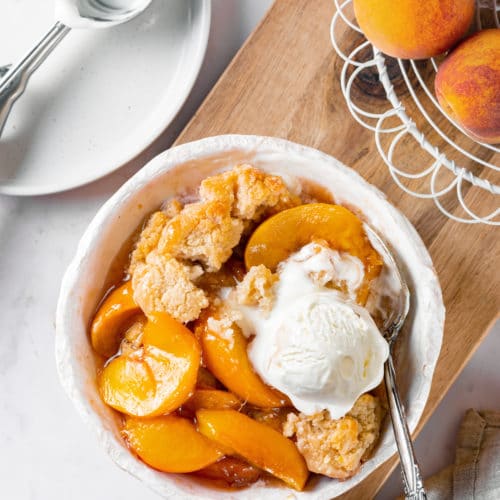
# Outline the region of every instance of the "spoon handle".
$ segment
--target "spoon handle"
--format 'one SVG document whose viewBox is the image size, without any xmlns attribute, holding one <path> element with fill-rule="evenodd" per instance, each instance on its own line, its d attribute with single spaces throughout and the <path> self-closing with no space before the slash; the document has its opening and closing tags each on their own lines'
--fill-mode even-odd
<svg viewBox="0 0 500 500">
<path fill-rule="evenodd" d="M 71 29 L 71 28 L 60 22 L 56 22 L 48 32 L 38 43 L 17 65 L 12 67 L 0 81 L 0 136 L 1 136 L 6 120 L 15 101 L 21 96 L 25 89 L 28 81 L 32 74 L 40 65 Z"/>
<path fill-rule="evenodd" d="M 418 500 L 426 500 L 427 498 L 419 468 L 415 455 L 409 431 L 406 420 L 404 409 L 396 384 L 396 379 L 392 355 L 389 356 L 384 368 L 384 376 L 388 400 L 395 438 L 400 458 L 405 494 L 405 499 Z"/>
</svg>

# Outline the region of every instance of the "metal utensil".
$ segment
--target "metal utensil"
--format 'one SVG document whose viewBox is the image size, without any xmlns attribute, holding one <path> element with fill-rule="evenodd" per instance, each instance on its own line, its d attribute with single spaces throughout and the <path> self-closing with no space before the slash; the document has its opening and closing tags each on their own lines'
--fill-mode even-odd
<svg viewBox="0 0 500 500">
<path fill-rule="evenodd" d="M 4 126 L 14 103 L 23 93 L 30 77 L 34 72 L 68 33 L 73 28 L 58 20 L 49 31 L 27 55 L 16 65 L 10 68 L 4 75 L 0 75 L 0 137 Z M 78 0 L 73 9 L 77 16 L 88 21 L 95 27 L 108 27 L 127 22 L 143 12 L 150 4 L 152 0 L 144 0 L 133 2 L 131 6 L 126 3 L 107 0 Z"/>
<path fill-rule="evenodd" d="M 9 65 L 0 66 L 0 79 L 8 72 L 11 67 L 10 63 Z"/>
<path fill-rule="evenodd" d="M 384 376 L 390 413 L 396 442 L 400 458 L 405 497 L 412 500 L 423 500 L 427 498 L 418 464 L 415 455 L 403 405 L 396 384 L 396 379 L 392 355 L 392 348 L 408 314 L 410 303 L 410 291 L 390 250 L 380 236 L 369 226 L 365 224 L 365 229 L 372 243 L 384 260 L 385 265 L 389 267 L 393 280 L 399 284 L 399 293 L 395 300 L 391 300 L 391 305 L 385 308 L 386 315 L 383 321 L 381 331 L 389 344 L 390 352 L 384 367 Z"/>
</svg>

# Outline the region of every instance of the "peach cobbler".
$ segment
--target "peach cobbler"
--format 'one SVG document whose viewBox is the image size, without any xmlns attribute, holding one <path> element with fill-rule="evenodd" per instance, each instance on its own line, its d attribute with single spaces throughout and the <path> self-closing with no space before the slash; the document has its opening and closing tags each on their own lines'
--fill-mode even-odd
<svg viewBox="0 0 500 500">
<path fill-rule="evenodd" d="M 364 232 L 361 220 L 347 208 L 318 199 L 295 179 L 291 189 L 280 176 L 269 175 L 247 164 L 201 181 L 195 202 L 192 197 L 169 200 L 146 220 L 132 247 L 122 278 L 102 300 L 90 328 L 91 345 L 104 361 L 97 380 L 103 402 L 121 413 L 122 436 L 133 453 L 150 466 L 163 472 L 188 473 L 219 485 L 242 487 L 272 476 L 301 491 L 312 472 L 343 480 L 355 474 L 374 449 L 380 432 L 384 407 L 373 391 L 381 382 L 388 348 L 365 305 L 383 263 Z"/>
</svg>

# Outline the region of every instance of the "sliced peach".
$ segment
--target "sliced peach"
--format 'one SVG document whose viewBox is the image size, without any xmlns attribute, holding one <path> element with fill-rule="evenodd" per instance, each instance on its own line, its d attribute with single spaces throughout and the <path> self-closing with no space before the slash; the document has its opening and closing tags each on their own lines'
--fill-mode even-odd
<svg viewBox="0 0 500 500">
<path fill-rule="evenodd" d="M 247 346 L 248 342 L 237 325 L 233 323 L 231 336 L 222 335 L 210 329 L 208 325 L 208 317 L 216 317 L 216 312 L 210 310 L 199 319 L 195 332 L 200 341 L 203 352 L 203 360 L 209 371 L 232 392 L 244 401 L 259 407 L 268 408 L 286 406 L 290 405 L 288 398 L 276 390 L 266 385 L 253 369 L 247 353 Z"/>
<path fill-rule="evenodd" d="M 92 346 L 97 353 L 107 358 L 113 356 L 118 350 L 121 339 L 122 330 L 125 324 L 136 314 L 140 312 L 139 306 L 134 302 L 131 281 L 127 281 L 110 293 L 101 304 L 93 320 L 90 331 Z"/>
<path fill-rule="evenodd" d="M 196 475 L 209 479 L 223 482 L 232 487 L 241 488 L 249 485 L 257 481 L 263 473 L 262 470 L 237 457 L 225 457 L 196 472 Z"/>
<path fill-rule="evenodd" d="M 126 417 L 123 433 L 131 449 L 146 463 L 152 467 L 165 472 L 180 473 L 192 472 L 203 468 L 215 462 L 224 455 L 215 442 L 207 438 L 197 431 L 195 427 L 189 420 L 173 415 L 168 415 L 149 419 L 145 419 L 134 417 Z"/>
<path fill-rule="evenodd" d="M 378 254 L 371 245 L 369 240 L 364 231 L 362 221 L 354 214 L 343 206 L 320 203 L 312 203 L 285 210 L 268 219 L 257 228 L 249 239 L 245 252 L 245 262 L 247 269 L 257 265 L 262 264 L 274 271 L 280 262 L 284 260 L 291 254 L 310 242 L 317 240 L 323 240 L 333 249 L 346 252 L 358 258 L 363 262 L 365 269 L 365 284 L 358 292 L 358 301 L 363 304 L 366 302 L 369 281 L 376 277 L 380 272 L 383 262 Z"/>
<path fill-rule="evenodd" d="M 226 447 L 230 448 L 254 465 L 281 479 L 290 486 L 298 490 L 302 490 L 308 477 L 308 470 L 304 459 L 293 442 L 275 430 L 264 424 L 258 422 L 245 415 L 234 410 L 211 410 L 201 409 L 196 413 L 199 431 L 206 436 Z"/>
<path fill-rule="evenodd" d="M 197 389 L 191 397 L 183 406 L 194 412 L 201 408 L 210 409 L 239 409 L 242 405 L 241 400 L 233 394 L 227 391 L 206 389 Z"/>
<path fill-rule="evenodd" d="M 165 313 L 153 313 L 149 318 L 144 328 L 143 347 L 131 353 L 121 355 L 113 359 L 105 367 L 99 379 L 99 387 L 101 396 L 106 403 L 117 410 L 132 416 L 155 416 L 177 410 L 191 395 L 195 388 L 201 355 L 200 347 L 195 337 L 184 325 Z"/>
</svg>

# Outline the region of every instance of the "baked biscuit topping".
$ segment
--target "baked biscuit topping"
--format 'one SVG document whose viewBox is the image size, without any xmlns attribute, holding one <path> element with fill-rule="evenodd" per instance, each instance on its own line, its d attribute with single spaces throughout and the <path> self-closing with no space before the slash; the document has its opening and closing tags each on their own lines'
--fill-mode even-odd
<svg viewBox="0 0 500 500">
<path fill-rule="evenodd" d="M 179 214 L 168 222 L 163 231 L 158 246 L 158 251 L 163 254 L 168 254 L 178 259 L 201 263 L 207 271 L 212 272 L 219 270 L 223 263 L 231 257 L 232 249 L 239 243 L 243 228 L 243 221 L 232 217 L 225 203 L 214 201 L 187 204 Z"/>
<path fill-rule="evenodd" d="M 138 262 L 144 262 L 148 254 L 157 248 L 163 232 L 169 220 L 179 214 L 182 209 L 182 205 L 179 201 L 174 199 L 167 203 L 163 210 L 154 213 L 150 216 L 141 232 L 131 256 L 131 261 L 128 272 L 132 273 L 135 266 Z"/>
<path fill-rule="evenodd" d="M 132 275 L 138 263 L 144 263 L 148 254 L 157 248 L 163 230 L 170 218 L 162 211 L 159 211 L 152 214 L 142 230 L 131 257 L 131 262 L 129 267 L 129 271 Z"/>
<path fill-rule="evenodd" d="M 153 250 L 147 256 L 145 262 L 136 263 L 132 276 L 132 284 L 134 292 L 134 299 L 146 315 L 153 312 L 166 312 L 179 321 L 185 323 L 196 319 L 200 313 L 209 303 L 205 292 L 194 285 L 193 281 L 203 270 L 199 267 L 185 264 L 168 255 L 160 254 Z"/>
<path fill-rule="evenodd" d="M 265 310 L 269 311 L 272 307 L 274 300 L 274 284 L 278 281 L 278 276 L 263 265 L 251 267 L 243 280 L 237 285 L 236 290 L 237 301 L 241 305 L 258 306 Z"/>
<path fill-rule="evenodd" d="M 227 172 L 205 179 L 200 185 L 200 198 L 204 201 L 219 200 L 230 208 L 232 216 L 244 220 L 258 220 L 264 215 L 269 215 L 300 204 L 300 198 L 292 194 L 280 177 L 266 174 L 249 165 L 240 165 Z"/>
<path fill-rule="evenodd" d="M 378 440 L 383 413 L 379 400 L 370 394 L 364 394 L 357 401 L 352 409 L 346 416 L 333 421 L 326 410 L 310 416 L 301 414 L 290 413 L 284 426 L 284 435 L 290 437 L 295 436 L 297 446 L 304 457 L 310 471 L 326 475 L 333 478 L 346 479 L 355 474 L 363 461 L 367 458 Z"/>
</svg>

